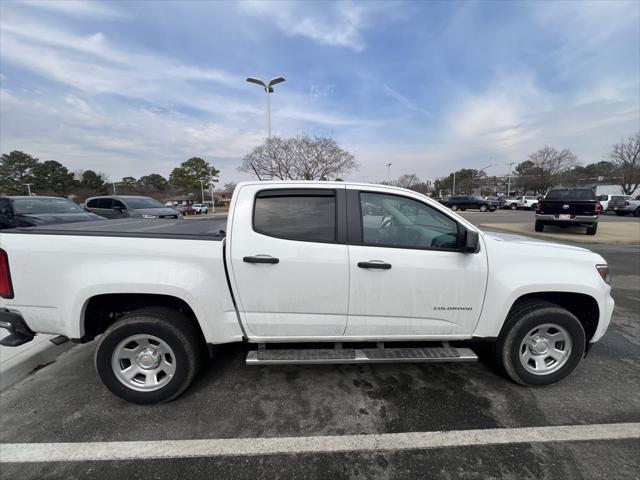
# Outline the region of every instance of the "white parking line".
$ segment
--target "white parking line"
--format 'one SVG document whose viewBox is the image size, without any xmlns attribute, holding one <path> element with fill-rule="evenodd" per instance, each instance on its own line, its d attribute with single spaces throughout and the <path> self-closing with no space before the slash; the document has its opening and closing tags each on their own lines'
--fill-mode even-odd
<svg viewBox="0 0 640 480">
<path fill-rule="evenodd" d="M 357 435 L 268 438 L 249 438 L 113 442 L 104 442 L 0 444 L 0 462 L 56 462 L 145 459 L 292 454 L 415 450 L 450 447 L 547 442 L 564 442 L 633 439 L 640 439 L 640 423 L 620 423 L 616 424 L 605 424 L 464 430 L 455 431 Z"/>
</svg>

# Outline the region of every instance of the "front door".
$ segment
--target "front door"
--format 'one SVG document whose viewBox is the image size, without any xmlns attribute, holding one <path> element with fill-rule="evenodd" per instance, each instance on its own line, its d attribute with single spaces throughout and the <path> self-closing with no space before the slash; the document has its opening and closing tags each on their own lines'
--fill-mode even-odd
<svg viewBox="0 0 640 480">
<path fill-rule="evenodd" d="M 484 249 L 476 254 L 459 251 L 461 229 L 456 220 L 442 211 L 415 198 L 374 191 L 348 191 L 349 211 L 349 226 L 360 230 L 354 237 L 349 230 L 350 286 L 349 313 L 346 335 L 362 337 L 427 336 L 436 338 L 440 336 L 467 336 L 472 333 L 481 313 L 487 278 L 487 264 Z M 358 207 L 353 208 L 351 204 L 356 202 Z"/>
<path fill-rule="evenodd" d="M 344 200 L 344 189 L 310 188 L 265 189 L 255 185 L 247 185 L 233 195 L 238 195 L 238 204 L 235 208 L 228 244 L 238 308 L 251 337 L 266 337 L 302 340 L 306 337 L 339 336 L 343 334 L 346 326 L 349 284 L 349 271 Z"/>
</svg>

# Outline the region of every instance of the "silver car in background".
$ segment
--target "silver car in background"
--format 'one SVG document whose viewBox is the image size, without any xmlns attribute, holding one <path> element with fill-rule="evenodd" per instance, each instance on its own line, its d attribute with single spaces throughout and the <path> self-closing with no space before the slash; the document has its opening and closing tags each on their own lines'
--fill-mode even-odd
<svg viewBox="0 0 640 480">
<path fill-rule="evenodd" d="M 85 203 L 85 208 L 90 211 L 96 214 L 109 219 L 132 218 L 148 218 L 177 219 L 182 218 L 182 214 L 175 209 L 166 206 L 154 199 L 142 196 L 130 196 L 121 195 L 117 196 L 102 196 L 89 198 Z"/>
</svg>

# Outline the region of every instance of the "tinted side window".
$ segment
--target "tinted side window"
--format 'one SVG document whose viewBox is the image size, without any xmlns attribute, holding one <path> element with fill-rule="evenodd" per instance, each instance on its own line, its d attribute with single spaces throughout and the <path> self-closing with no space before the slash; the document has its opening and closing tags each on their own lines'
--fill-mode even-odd
<svg viewBox="0 0 640 480">
<path fill-rule="evenodd" d="M 100 198 L 102 199 L 98 199 L 98 204 L 96 208 L 107 209 L 111 209 L 112 204 L 112 200 L 109 198 Z"/>
<path fill-rule="evenodd" d="M 0 199 L 0 214 L 2 214 L 3 210 L 11 211 L 11 208 L 10 203 L 8 199 Z"/>
<path fill-rule="evenodd" d="M 360 196 L 363 230 L 363 243 L 373 245 L 412 248 L 429 248 L 456 249 L 458 244 L 458 226 L 456 222 L 430 206 L 409 198 L 393 195 L 361 192 Z"/>
<path fill-rule="evenodd" d="M 113 198 L 111 206 L 112 209 L 118 207 L 124 209 L 126 209 L 125 205 L 120 201 Z"/>
<path fill-rule="evenodd" d="M 335 193 L 331 190 L 321 190 L 314 194 L 288 195 L 277 196 L 277 192 L 270 191 L 262 192 L 256 196 L 254 210 L 254 230 L 264 234 L 285 239 L 322 242 L 336 242 L 336 206 Z"/>
<path fill-rule="evenodd" d="M 99 200 L 100 199 L 93 199 L 88 202 L 87 201 L 86 207 L 89 208 L 98 208 Z"/>
</svg>

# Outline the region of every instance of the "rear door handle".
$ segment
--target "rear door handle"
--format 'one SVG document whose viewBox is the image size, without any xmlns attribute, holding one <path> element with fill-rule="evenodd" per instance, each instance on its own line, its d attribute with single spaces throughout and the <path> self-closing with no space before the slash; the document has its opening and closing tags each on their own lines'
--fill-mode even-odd
<svg viewBox="0 0 640 480">
<path fill-rule="evenodd" d="M 381 269 L 386 270 L 391 269 L 392 265 L 391 264 L 379 261 L 370 261 L 368 262 L 358 262 L 357 266 L 360 268 L 371 269 Z"/>
<path fill-rule="evenodd" d="M 279 259 L 275 257 L 267 256 L 245 256 L 244 258 L 243 256 L 243 261 L 247 263 L 266 264 L 275 264 L 279 263 Z"/>
</svg>

